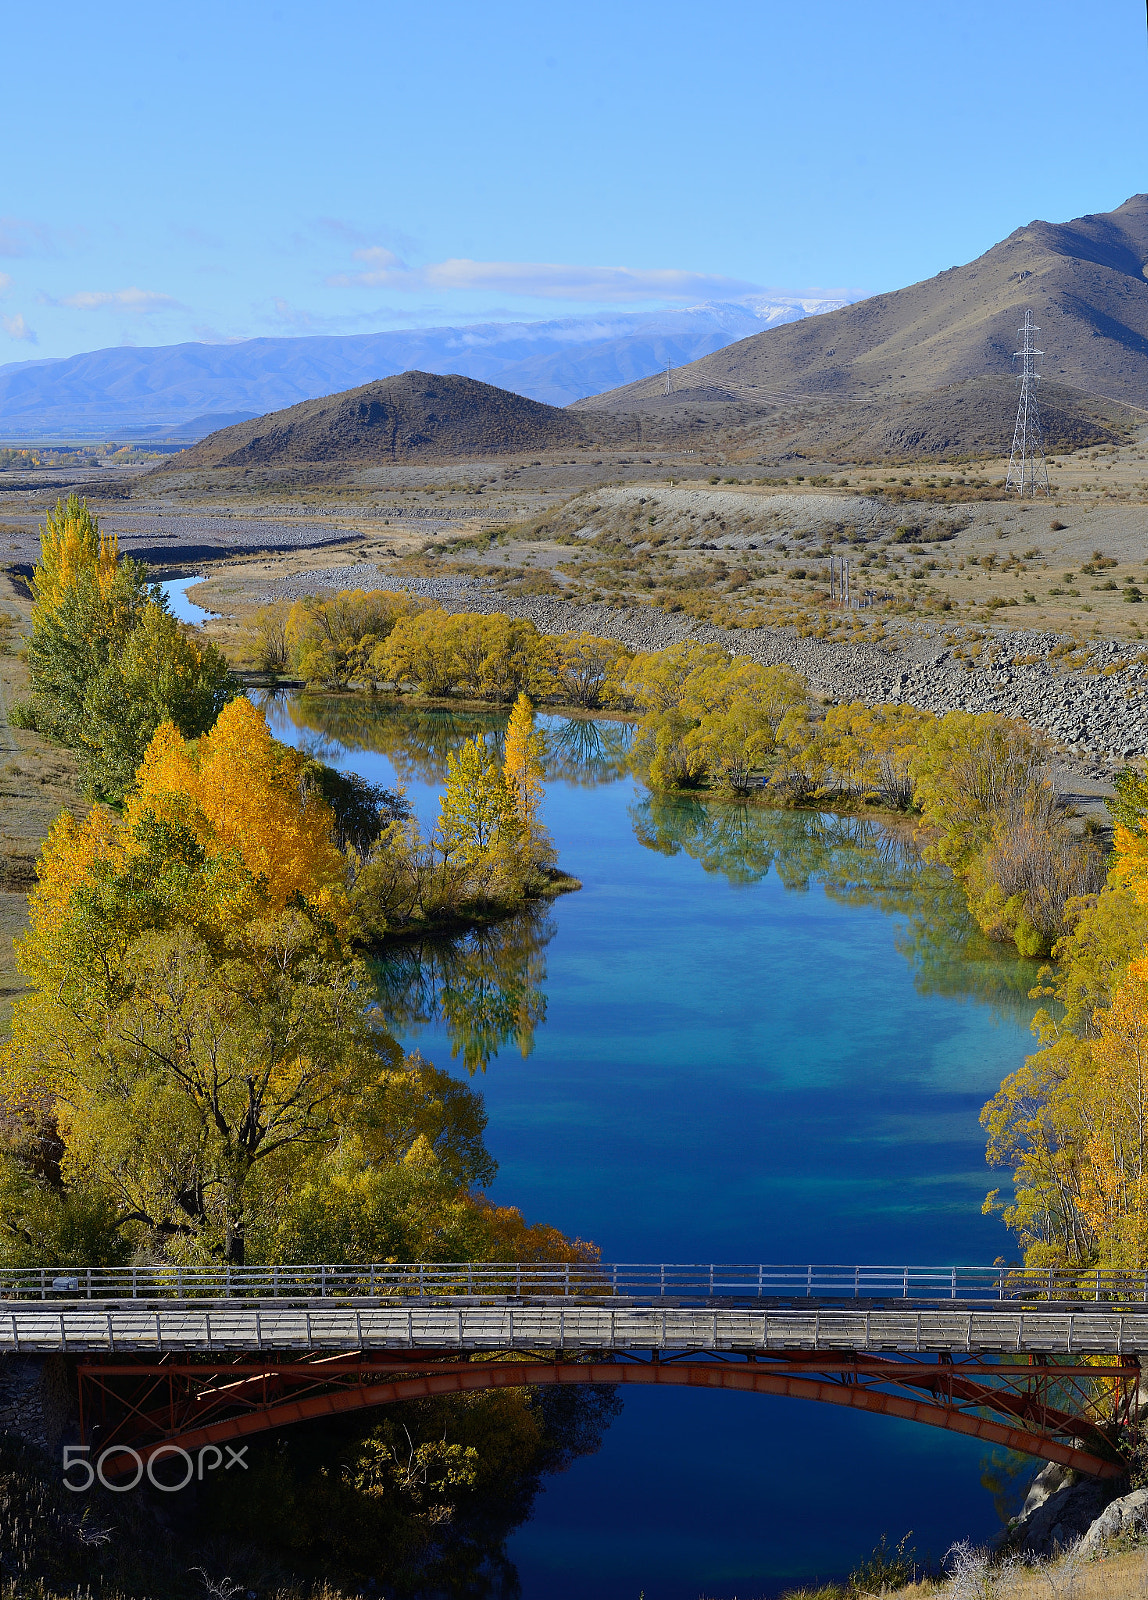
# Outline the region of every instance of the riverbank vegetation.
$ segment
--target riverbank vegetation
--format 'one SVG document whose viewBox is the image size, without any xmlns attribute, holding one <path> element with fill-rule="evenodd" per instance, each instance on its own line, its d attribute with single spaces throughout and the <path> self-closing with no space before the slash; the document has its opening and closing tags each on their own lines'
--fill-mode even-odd
<svg viewBox="0 0 1148 1600">
<path fill-rule="evenodd" d="M 1051 783 L 1051 745 L 1029 725 L 993 714 L 949 713 L 941 718 L 905 705 L 819 707 L 800 676 L 785 666 L 765 667 L 712 646 L 683 644 L 632 659 L 622 688 L 641 713 L 633 745 L 634 768 L 654 792 L 706 792 L 735 799 L 755 793 L 775 804 L 874 806 L 914 816 L 927 857 L 946 865 L 962 885 L 975 920 L 989 937 L 1011 941 L 1026 955 L 1047 954 L 1072 925 L 1075 900 L 1100 889 L 1105 861 L 1097 842 L 1059 808 Z"/>
<path fill-rule="evenodd" d="M 162 723 L 171 722 L 186 739 L 210 730 L 223 705 L 241 691 L 223 656 L 211 643 L 198 640 L 171 616 L 165 597 L 150 583 L 144 565 L 118 555 L 114 536 L 104 536 L 86 504 L 73 494 L 48 513 L 41 540 L 41 560 L 32 577 L 32 630 L 26 652 L 33 694 L 12 712 L 17 724 L 40 732 L 79 753 L 85 790 L 92 798 L 121 802 L 153 736 Z"/>
<path fill-rule="evenodd" d="M 567 1250 L 553 1229 L 533 1236 L 517 1216 L 474 1197 L 494 1171 L 481 1139 L 485 1118 L 475 1095 L 415 1056 L 405 1060 L 376 1018 L 370 980 L 353 938 L 379 895 L 363 889 L 373 858 L 353 877 L 335 840 L 332 809 L 306 778 L 306 758 L 274 742 L 259 712 L 242 698 L 227 704 L 213 731 L 191 746 L 167 723 L 152 741 L 121 817 L 98 806 L 81 822 L 63 814 L 45 845 L 19 959 L 31 992 L 18 1003 L 0 1069 L 9 1118 L 0 1225 L 0 1255 L 11 1263 L 113 1264 L 143 1250 L 182 1260 L 492 1259 Z M 520 826 L 509 789 L 474 742 L 460 761 L 439 858 L 458 880 L 512 870 Z"/>
<path fill-rule="evenodd" d="M 242 698 L 227 704 L 213 731 L 191 746 L 167 723 L 152 741 L 121 816 L 97 806 L 81 822 L 64 812 L 44 847 L 19 963 L 31 990 L 16 1006 L 12 1037 L 2 1060 L 11 1149 L 5 1171 L 0 1252 L 15 1264 L 68 1254 L 108 1264 L 158 1240 L 181 1258 L 268 1259 L 471 1259 L 475 1250 L 534 1248 L 512 1217 L 458 1197 L 458 1186 L 485 1184 L 494 1171 L 480 1144 L 483 1119 L 465 1091 L 418 1059 L 403 1063 L 374 1018 L 371 984 L 354 947 L 356 937 L 385 930 L 384 909 L 417 891 L 423 911 L 513 900 L 528 872 L 549 870 L 553 850 L 538 818 L 539 770 L 528 703 L 516 707 L 509 762 L 517 795 L 482 739 L 469 740 L 453 763 L 438 831 L 423 846 L 409 818 L 392 818 L 365 856 L 338 845 L 335 813 L 309 778 L 307 758 L 273 741 L 259 712 Z M 544 1252 L 563 1244 L 547 1233 Z"/>
<path fill-rule="evenodd" d="M 1020 1237 L 1029 1264 L 1138 1273 L 1148 1266 L 1148 820 L 1148 779 L 1128 771 L 1117 780 L 1118 798 L 1112 808 L 1116 825 L 1112 863 L 1103 887 L 1071 904 L 1071 928 L 1053 949 L 1058 964 L 1045 972 L 1041 993 L 1056 1004 L 1036 1015 L 1041 1048 L 1006 1080 L 983 1114 L 990 1162 L 1013 1169 L 1014 1198 L 1003 1203 L 995 1190 L 986 1201 Z"/>
<path fill-rule="evenodd" d="M 497 701 L 525 691 L 553 703 L 612 708 L 638 719 L 630 758 L 634 772 L 656 793 L 703 792 L 730 799 L 761 798 L 778 805 L 838 805 L 895 810 L 916 816 L 929 854 L 954 872 L 984 933 L 1013 943 L 1025 955 L 1047 954 L 1069 931 L 1075 900 L 1098 891 L 1104 877 L 1104 856 L 1096 841 L 1058 806 L 1050 779 L 1052 745 L 1028 724 L 996 715 L 952 712 L 941 718 L 902 704 L 821 706 L 794 669 L 731 656 L 720 646 L 684 642 L 655 652 L 633 653 L 614 642 L 583 635 L 542 635 L 529 620 L 450 612 L 400 593 L 350 591 L 330 599 L 265 608 L 251 623 L 251 648 L 265 666 L 276 662 L 330 688 L 359 684 L 441 698 L 457 691 Z"/>
<path fill-rule="evenodd" d="M 0 1056 L 0 1267 L 409 1260 L 586 1262 L 595 1249 L 486 1196 L 497 1167 L 486 1146 L 482 1096 L 415 1053 L 405 1055 L 386 1025 L 363 947 L 392 932 L 396 917 L 427 927 L 435 916 L 493 915 L 553 886 L 553 850 L 541 819 L 542 773 L 531 705 L 519 698 L 503 756 L 480 735 L 453 754 L 438 824 L 424 841 L 401 797 L 338 773 L 272 738 L 262 711 L 233 690 L 224 665 L 172 622 L 140 569 L 122 561 L 82 506 L 66 506 L 48 529 L 35 583 L 31 720 L 83 751 L 92 791 L 118 802 L 60 814 L 43 846 L 18 960 L 26 985 Z M 161 1593 L 199 1594 L 191 1534 L 234 1553 L 250 1587 L 329 1577 L 357 1589 L 372 1579 L 393 1593 L 483 1596 L 514 1586 L 504 1539 L 527 1516 L 542 1475 L 595 1448 L 616 1407 L 608 1390 L 550 1398 L 526 1388 L 398 1407 L 385 1416 L 325 1425 L 262 1452 L 248 1479 L 216 1499 L 206 1489 L 175 1538 L 119 1514 L 114 1500 L 98 1550 L 86 1547 L 69 1508 L 51 1510 L 52 1551 L 25 1550 L 27 1576 L 155 1590 L 145 1548 L 169 1566 Z M 48 1465 L 31 1455 L 1 1472 L 6 1498 L 40 1494 Z M 104 702 L 117 717 L 111 739 L 91 735 Z M 151 668 L 134 679 L 123 664 L 133 656 Z"/>
<path fill-rule="evenodd" d="M 509 625 L 483 629 L 477 642 L 452 633 L 450 648 L 461 650 L 487 693 L 519 695 L 516 771 L 504 771 L 489 740 L 475 739 L 456 756 L 437 828 L 424 838 L 402 797 L 316 762 L 262 749 L 269 737 L 242 711 L 227 726 L 225 753 L 207 757 L 221 784 L 242 768 L 237 749 L 247 741 L 251 758 L 293 766 L 293 779 L 325 808 L 323 827 L 330 827 L 334 878 L 341 874 L 345 919 L 339 933 L 375 942 L 400 929 L 427 930 L 505 914 L 536 896 L 577 886 L 555 870 L 553 851 L 539 821 L 540 771 L 523 684 L 532 677 L 534 640 Z M 78 751 L 87 795 L 123 809 L 139 780 L 161 729 L 172 761 L 171 737 L 187 746 L 181 769 L 168 775 L 182 793 L 198 769 L 195 743 L 220 727 L 220 713 L 243 692 L 220 653 L 175 620 L 141 564 L 119 557 L 114 537 L 105 536 L 84 502 L 72 495 L 48 514 L 41 538 L 41 561 L 32 576 L 32 630 L 27 649 L 32 695 L 17 708 L 16 721 Z M 420 623 L 419 607 L 400 595 L 356 592 L 281 619 L 301 661 L 334 677 L 364 670 L 377 640 L 387 640 L 401 623 Z M 397 642 L 416 663 L 428 652 L 400 628 Z M 276 639 L 270 620 L 262 618 L 263 638 Z M 233 796 L 237 816 L 242 815 L 244 796 Z"/>
<path fill-rule="evenodd" d="M 890 1582 L 879 1572 L 870 1580 L 863 1569 L 846 1583 L 832 1583 L 787 1591 L 780 1600 L 861 1600 L 862 1595 L 879 1594 L 887 1600 L 1061 1600 L 1144 1600 L 1148 1590 L 1148 1566 L 1143 1548 L 1123 1543 L 1084 1559 L 1071 1548 L 1051 1560 L 1028 1563 L 1000 1559 L 992 1551 L 961 1544 L 946 1560 L 946 1572 L 909 1581 L 894 1576 Z"/>
<path fill-rule="evenodd" d="M 329 599 L 274 603 L 258 610 L 248 622 L 244 642 L 245 661 L 262 671 L 297 675 L 316 687 L 343 689 L 355 684 L 374 691 L 384 685 L 442 698 L 462 692 L 472 698 L 510 704 L 524 691 L 533 698 L 592 709 L 617 703 L 620 671 L 631 655 L 619 642 L 586 634 L 543 635 L 531 620 L 498 613 L 452 613 L 400 591 L 344 591 Z"/>
</svg>

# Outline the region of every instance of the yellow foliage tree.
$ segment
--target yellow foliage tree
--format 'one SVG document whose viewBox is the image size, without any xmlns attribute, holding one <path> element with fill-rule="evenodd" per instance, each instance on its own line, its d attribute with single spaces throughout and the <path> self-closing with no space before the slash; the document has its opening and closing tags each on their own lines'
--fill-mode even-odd
<svg viewBox="0 0 1148 1600">
<path fill-rule="evenodd" d="M 378 1176 L 391 1227 L 414 1186 L 434 1211 L 469 1205 L 466 1186 L 494 1174 L 480 1137 L 485 1120 L 472 1094 L 416 1058 L 404 1063 L 394 1041 L 378 1028 L 369 976 L 338 935 L 348 918 L 343 859 L 331 841 L 332 815 L 303 779 L 304 759 L 272 741 L 262 715 L 245 700 L 228 706 L 210 736 L 189 747 L 167 726 L 154 738 L 122 818 L 96 807 L 82 823 L 64 814 L 45 846 L 19 959 L 32 991 L 17 1004 L 10 1043 L 0 1058 L 0 1090 L 9 1113 L 33 1127 L 48 1121 L 65 1148 L 60 1165 L 64 1183 L 99 1197 L 78 1219 L 110 1213 L 169 1253 L 190 1260 L 215 1255 L 237 1262 L 285 1244 L 278 1223 L 298 1194 L 358 1193 Z M 30 1213 L 35 1198 L 2 1167 L 0 1186 Z M 501 839 L 483 833 L 479 853 L 497 858 Z"/>
<path fill-rule="evenodd" d="M 536 865 L 553 858 L 553 849 L 539 818 L 543 795 L 543 765 L 544 741 L 534 725 L 533 707 L 527 694 L 521 693 L 512 710 L 506 732 L 503 771 L 521 825 L 524 846 L 530 861 Z"/>
<path fill-rule="evenodd" d="M 58 611 L 68 591 L 82 572 L 92 572 L 101 593 L 106 597 L 115 579 L 118 557 L 116 536 L 101 534 L 97 518 L 89 511 L 86 503 L 73 493 L 65 501 L 58 499 L 56 507 L 47 514 L 45 527 L 41 532 L 41 562 L 33 571 L 32 585 L 34 600 L 32 615 L 34 624 L 46 621 Z"/>
<path fill-rule="evenodd" d="M 526 865 L 522 825 L 501 766 L 484 740 L 478 735 L 448 757 L 448 782 L 441 800 L 437 842 L 448 867 L 464 875 L 467 899 L 499 901 L 518 897 Z"/>
<path fill-rule="evenodd" d="M 553 649 L 552 665 L 557 691 L 562 699 L 570 704 L 591 708 L 612 704 L 620 697 L 622 681 L 632 659 L 632 652 L 619 642 L 583 632 L 550 636 Z"/>
<path fill-rule="evenodd" d="M 304 780 L 306 757 L 273 739 L 262 712 L 242 697 L 227 704 L 210 733 L 193 745 L 184 742 L 169 723 L 158 731 L 147 751 L 126 806 L 125 819 L 129 832 L 149 813 L 158 820 L 190 827 L 204 852 L 218 857 L 233 853 L 243 865 L 262 903 L 273 914 L 297 899 L 342 925 L 346 917 L 346 863 L 333 839 L 333 818 L 329 805 Z M 249 913 L 245 905 L 232 911 Z"/>
<path fill-rule="evenodd" d="M 276 656 L 280 629 L 283 649 L 297 672 L 309 681 L 333 684 L 376 681 L 385 677 L 385 646 L 397 623 L 426 609 L 426 604 L 403 592 L 382 590 L 347 590 L 326 600 L 308 599 L 295 602 L 284 620 L 272 606 L 256 613 L 249 627 L 250 650 L 265 661 Z"/>
<path fill-rule="evenodd" d="M 823 788 L 851 793 L 865 799 L 878 800 L 905 809 L 914 801 L 913 765 L 920 742 L 936 719 L 907 705 L 886 704 L 873 707 L 854 703 L 829 708 L 814 742 L 814 760 L 821 764 L 818 781 Z"/>
<path fill-rule="evenodd" d="M 1114 863 L 1104 888 L 1069 904 L 1074 926 L 1054 949 L 1060 962 L 1047 989 L 1063 1003 L 1063 1014 L 1039 1013 L 1034 1026 L 1040 1029 L 1042 1048 L 1008 1079 L 982 1113 L 990 1163 L 1012 1167 L 1015 1198 L 1002 1206 L 993 1192 L 985 1206 L 999 1209 L 1024 1243 L 1028 1262 L 1142 1272 L 1148 1262 L 1148 911 L 1142 829 L 1132 807 L 1118 803 Z"/>
<path fill-rule="evenodd" d="M 435 697 L 449 694 L 461 680 L 463 668 L 459 661 L 452 630 L 446 624 L 445 612 L 429 612 L 400 619 L 384 644 L 375 653 L 373 660 L 381 678 L 397 684 L 410 683 L 419 685 L 424 693 Z"/>
</svg>

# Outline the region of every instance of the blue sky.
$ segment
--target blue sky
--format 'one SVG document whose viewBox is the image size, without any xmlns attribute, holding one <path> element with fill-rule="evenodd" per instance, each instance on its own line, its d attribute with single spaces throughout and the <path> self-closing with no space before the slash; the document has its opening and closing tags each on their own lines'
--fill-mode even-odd
<svg viewBox="0 0 1148 1600">
<path fill-rule="evenodd" d="M 0 104 L 0 363 L 115 345 L 376 329 L 679 305 L 766 289 L 893 289 L 973 257 L 1021 223 L 1109 209 L 1148 185 L 1144 127 L 1148 57 L 1141 0 L 937 3 L 744 0 L 620 0 L 544 6 L 511 0 L 423 5 L 198 0 L 171 7 L 61 3 L 49 12 L 20 0 L 6 12 Z"/>
</svg>

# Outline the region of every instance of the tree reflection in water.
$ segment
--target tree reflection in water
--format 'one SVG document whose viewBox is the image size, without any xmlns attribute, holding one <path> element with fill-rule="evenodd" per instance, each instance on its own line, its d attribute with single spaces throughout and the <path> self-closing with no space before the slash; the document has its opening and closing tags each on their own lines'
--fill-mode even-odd
<svg viewBox="0 0 1148 1600">
<path fill-rule="evenodd" d="M 405 942 L 390 949 L 373 967 L 382 1015 L 388 1026 L 407 1037 L 439 1020 L 445 1023 L 454 1059 L 460 1058 L 470 1074 L 482 1069 L 512 1038 L 525 1058 L 533 1051 L 535 1031 L 546 1016 L 544 949 L 557 931 L 548 906 L 532 906 L 495 925 L 472 930 L 461 936 Z"/>
<path fill-rule="evenodd" d="M 773 871 L 788 892 L 804 893 L 815 887 L 843 905 L 872 906 L 903 920 L 896 947 L 910 964 L 920 993 L 978 1000 L 1012 1021 L 1028 1022 L 1038 964 L 983 938 L 967 912 L 964 896 L 946 869 L 922 860 L 911 823 L 884 824 L 870 818 L 652 795 L 630 809 L 634 832 L 641 846 L 670 856 L 683 853 L 736 886 L 758 884 Z M 526 1056 L 546 1013 L 544 951 L 555 930 L 548 908 L 536 908 L 460 937 L 407 942 L 390 948 L 377 968 L 381 1005 L 389 1024 L 408 1034 L 441 1019 L 448 1028 L 453 1053 L 472 1072 L 482 1069 L 512 1039 Z M 439 787 L 446 782 L 447 754 L 478 732 L 500 746 L 507 713 L 420 707 L 416 704 L 348 695 L 289 695 L 269 693 L 259 698 L 273 730 L 322 759 L 337 762 L 358 748 L 385 754 L 400 779 Z M 624 777 L 632 729 L 622 722 L 543 715 L 538 720 L 547 737 L 546 779 L 593 788 Z"/>
<path fill-rule="evenodd" d="M 885 825 L 871 818 L 651 796 L 629 810 L 636 837 L 643 846 L 667 855 L 688 854 L 708 872 L 721 873 L 734 886 L 760 883 L 773 869 L 786 890 L 805 893 L 814 884 L 839 904 L 874 907 L 905 920 L 895 945 L 911 966 L 918 992 L 950 998 L 973 998 L 1012 1020 L 1028 1021 L 1034 1009 L 1028 998 L 1040 965 L 984 937 L 969 914 L 963 892 L 946 868 L 924 860 L 910 823 Z"/>
<path fill-rule="evenodd" d="M 633 730 L 631 725 L 612 721 L 599 721 L 583 718 L 546 717 L 539 720 L 546 741 L 545 778 L 549 781 L 564 781 L 582 787 L 596 787 L 617 781 L 626 774 Z"/>
<path fill-rule="evenodd" d="M 298 744 L 300 734 L 309 753 L 327 762 L 350 750 L 363 749 L 385 755 L 401 781 L 444 786 L 447 776 L 447 756 L 465 740 L 481 733 L 500 750 L 508 713 L 418 707 L 417 703 L 388 701 L 358 696 L 314 695 L 297 696 L 274 691 L 260 691 L 257 701 L 266 714 L 272 731 Z M 546 740 L 545 779 L 592 788 L 615 781 L 625 774 L 632 729 L 627 724 L 539 713 L 538 725 Z"/>
<path fill-rule="evenodd" d="M 319 759 L 331 760 L 349 751 L 366 750 L 387 756 L 400 781 L 444 786 L 447 778 L 447 755 L 478 733 L 500 744 L 508 713 L 502 712 L 475 712 L 420 708 L 415 705 L 352 695 L 289 695 L 267 692 L 259 701 L 273 731 L 299 744 L 298 734 L 305 734 L 304 746 Z"/>
</svg>

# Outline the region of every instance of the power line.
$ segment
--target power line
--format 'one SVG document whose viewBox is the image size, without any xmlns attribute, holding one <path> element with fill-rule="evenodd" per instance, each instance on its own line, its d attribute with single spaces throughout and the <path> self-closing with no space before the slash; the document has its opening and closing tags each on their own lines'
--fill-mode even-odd
<svg viewBox="0 0 1148 1600">
<path fill-rule="evenodd" d="M 1020 330 L 1024 345 L 1013 356 L 1022 358 L 1019 399 L 1012 449 L 1005 486 L 1021 495 L 1050 494 L 1042 437 L 1037 389 L 1041 377 L 1036 370 L 1036 360 L 1044 353 L 1034 347 L 1034 336 L 1039 330 L 1034 326 L 1032 309 L 1026 309 L 1024 325 Z"/>
</svg>

